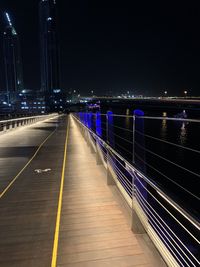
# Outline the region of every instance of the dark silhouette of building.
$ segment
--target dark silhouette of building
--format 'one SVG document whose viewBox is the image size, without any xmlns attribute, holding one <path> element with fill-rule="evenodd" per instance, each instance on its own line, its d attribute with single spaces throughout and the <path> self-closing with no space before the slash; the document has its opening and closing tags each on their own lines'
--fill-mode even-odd
<svg viewBox="0 0 200 267">
<path fill-rule="evenodd" d="M 3 55 L 4 59 L 5 79 L 5 88 L 4 90 L 7 96 L 7 102 L 10 106 L 10 104 L 14 104 L 18 95 L 18 93 L 24 89 L 23 80 L 22 60 L 21 57 L 20 46 L 19 37 L 12 23 L 8 13 L 4 12 L 5 18 L 5 26 L 3 34 Z"/>
<path fill-rule="evenodd" d="M 39 2 L 39 15 L 40 37 L 40 48 L 41 70 L 41 89 L 44 93 L 46 98 L 46 103 L 51 110 L 54 105 L 54 101 L 55 95 L 60 89 L 60 77 L 59 54 L 58 41 L 57 32 L 56 9 L 56 0 L 43 0 Z"/>
</svg>

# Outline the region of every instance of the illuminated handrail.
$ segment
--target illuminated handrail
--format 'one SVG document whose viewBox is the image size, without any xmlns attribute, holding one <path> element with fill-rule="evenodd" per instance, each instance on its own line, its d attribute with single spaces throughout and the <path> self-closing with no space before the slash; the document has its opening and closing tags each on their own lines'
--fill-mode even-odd
<svg viewBox="0 0 200 267">
<path fill-rule="evenodd" d="M 113 174 L 120 190 L 131 207 L 134 208 L 133 204 L 134 203 L 137 213 L 139 211 L 138 215 L 144 225 L 146 230 L 161 253 L 170 266 L 196 266 L 200 265 L 200 261 L 194 252 L 189 249 L 187 245 L 187 241 L 179 233 L 181 231 L 187 235 L 189 240 L 199 245 L 200 241 L 193 231 L 200 231 L 200 225 L 198 221 L 189 214 L 173 200 L 140 170 L 138 170 L 135 164 L 129 162 L 118 152 L 106 142 L 91 129 L 79 120 L 78 114 L 73 117 L 78 123 L 92 138 L 88 138 L 90 143 L 91 141 L 93 146 L 98 144 L 100 151 L 104 157 L 104 163 L 107 168 L 111 168 Z M 183 229 L 176 233 L 167 221 L 163 220 L 162 215 L 163 211 L 167 214 L 178 228 Z M 160 210 L 156 210 L 152 201 L 147 199 L 151 198 L 155 201 L 162 211 L 161 216 L 159 213 Z M 144 190 L 149 197 L 146 199 L 142 192 Z M 166 249 L 163 255 L 162 246 Z M 129 201 L 132 197 L 133 203 Z M 190 230 L 192 226 L 195 230 Z M 157 245 L 160 241 L 161 245 Z M 172 261 L 175 263 L 171 265 Z M 131 180 L 128 179 L 132 176 Z M 184 223 L 186 220 L 187 224 Z"/>
<path fill-rule="evenodd" d="M 33 123 L 43 120 L 48 119 L 48 118 L 57 116 L 57 113 L 51 113 L 53 114 L 49 114 L 33 116 L 18 118 L 5 120 L 1 120 L 0 123 L 0 133 L 3 133 L 16 128 Z"/>
<path fill-rule="evenodd" d="M 168 197 L 167 197 L 165 193 L 149 179 L 144 175 L 143 175 L 141 171 L 137 170 L 137 174 L 143 179 L 152 187 L 157 191 L 161 193 L 164 196 L 172 203 L 176 206 L 178 210 L 179 210 L 185 214 L 185 217 L 194 222 L 194 226 L 195 224 L 197 228 L 200 229 L 200 223 L 198 222 L 185 211 L 177 204 L 171 199 Z M 101 140 L 102 144 L 110 151 L 123 161 L 125 162 L 126 166 L 128 166 L 130 168 L 136 168 L 132 165 L 122 156 L 108 144 L 91 130 L 92 129 L 88 129 L 85 125 L 82 126 L 86 127 L 89 132 L 98 139 Z"/>
<path fill-rule="evenodd" d="M 0 123 L 6 123 L 10 122 L 19 121 L 31 119 L 43 118 L 55 115 L 58 115 L 56 114 L 48 114 L 46 115 L 39 115 L 27 117 L 15 118 L 16 119 L 1 120 Z"/>
</svg>

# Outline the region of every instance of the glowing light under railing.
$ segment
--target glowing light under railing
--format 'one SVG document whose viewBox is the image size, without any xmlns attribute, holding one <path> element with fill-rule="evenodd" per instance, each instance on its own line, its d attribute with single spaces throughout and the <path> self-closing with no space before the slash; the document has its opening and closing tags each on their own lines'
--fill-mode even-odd
<svg viewBox="0 0 200 267">
<path fill-rule="evenodd" d="M 167 211 L 168 215 L 169 213 L 170 215 L 184 230 L 199 244 L 200 244 L 200 242 L 186 227 L 171 213 L 157 198 L 146 188 L 144 186 L 138 177 L 136 177 L 136 178 L 143 188 L 145 188 L 145 189 L 156 201 L 163 209 Z M 156 190 L 157 192 L 159 191 L 157 190 Z"/>
<path fill-rule="evenodd" d="M 181 262 L 178 257 L 177 257 L 175 253 L 176 252 L 179 256 L 185 263 L 188 266 L 190 266 L 183 257 L 179 251 L 180 249 L 183 253 L 183 251 L 179 245 L 170 234 L 170 233 L 166 231 L 166 233 L 164 232 L 162 228 L 161 229 L 162 225 L 157 219 L 157 223 L 154 219 L 150 214 L 151 213 L 152 215 L 152 212 L 149 213 L 149 211 L 145 204 L 146 203 L 143 203 L 140 197 L 138 202 L 142 208 L 149 217 L 151 217 L 151 219 L 156 226 L 159 230 L 162 235 L 160 235 L 160 237 L 164 243 L 168 248 L 176 259 L 181 263 Z M 187 258 L 192 264 L 194 266 L 195 266 L 193 262 L 189 259 L 185 253 L 184 254 Z M 176 244 L 177 248 L 176 248 L 170 240 L 171 239 Z M 165 241 L 165 239 L 166 239 L 169 243 L 169 244 Z M 163 236 L 164 236 L 166 238 L 164 239 Z M 159 226 L 160 223 L 161 227 Z M 168 245 L 171 244 L 171 248 L 170 245 Z M 175 249 L 175 252 L 174 251 Z"/>
<path fill-rule="evenodd" d="M 166 196 L 157 190 L 157 193 L 164 199 L 180 213 L 189 221 L 191 221 L 189 222 L 193 224 L 191 225 L 193 225 L 199 230 L 200 230 L 200 226 L 193 221 L 182 211 L 177 206 L 173 204 L 173 202 L 169 200 Z"/>
<path fill-rule="evenodd" d="M 138 196 L 142 198 L 144 202 L 144 204 L 151 213 L 155 218 L 158 222 L 160 219 L 161 223 L 160 224 L 165 230 L 167 233 L 167 229 L 166 231 L 165 227 L 169 229 L 169 230 L 173 235 L 180 243 L 184 248 L 190 255 L 195 260 L 200 264 L 200 263 L 197 259 L 190 251 L 187 247 L 173 231 L 160 216 L 155 210 L 142 195 L 138 189 L 136 187 L 136 191 L 138 195 Z M 156 215 L 156 216 L 150 211 L 153 210 L 153 211 Z M 190 260 L 187 255 L 186 257 L 189 259 L 189 262 Z M 181 251 L 183 250 L 180 247 Z"/>
</svg>

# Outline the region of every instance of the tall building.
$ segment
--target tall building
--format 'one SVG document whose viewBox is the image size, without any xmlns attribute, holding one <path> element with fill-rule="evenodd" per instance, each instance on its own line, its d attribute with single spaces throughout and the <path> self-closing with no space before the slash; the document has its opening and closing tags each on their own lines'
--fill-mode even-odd
<svg viewBox="0 0 200 267">
<path fill-rule="evenodd" d="M 23 76 L 22 63 L 20 47 L 19 37 L 13 25 L 12 24 L 9 14 L 5 12 L 4 14 L 5 16 L 5 26 L 3 34 L 3 55 L 4 59 L 5 77 L 5 89 L 7 96 L 7 100 L 8 104 L 10 104 L 14 103 L 19 92 L 23 90 L 24 85 L 23 84 Z"/>
<path fill-rule="evenodd" d="M 56 6 L 56 0 L 41 0 L 39 3 L 39 11 L 40 43 L 40 49 L 41 71 L 41 89 L 45 94 L 47 96 L 51 98 L 54 93 L 60 90 L 60 75 L 59 56 L 59 52 L 57 35 Z"/>
</svg>

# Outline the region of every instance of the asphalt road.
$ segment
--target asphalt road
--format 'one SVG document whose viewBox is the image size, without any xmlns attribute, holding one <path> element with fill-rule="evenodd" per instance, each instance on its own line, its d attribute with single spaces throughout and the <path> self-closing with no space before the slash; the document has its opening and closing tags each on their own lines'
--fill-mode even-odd
<svg viewBox="0 0 200 267">
<path fill-rule="evenodd" d="M 51 266 L 52 253 L 56 220 L 61 177 L 63 164 L 64 146 L 66 137 L 67 123 L 68 117 L 64 116 L 55 119 L 35 124 L 30 126 L 15 130 L 0 136 L 0 266 L 40 267 Z M 35 170 L 47 170 L 42 172 Z"/>
</svg>

